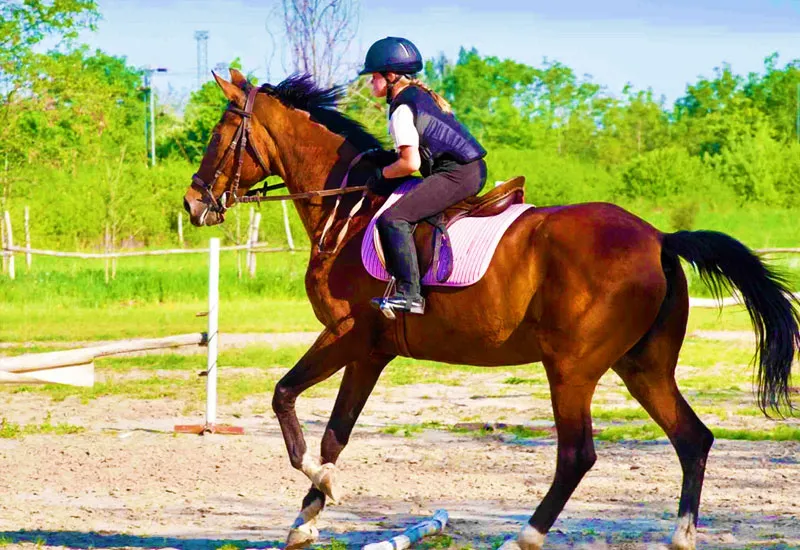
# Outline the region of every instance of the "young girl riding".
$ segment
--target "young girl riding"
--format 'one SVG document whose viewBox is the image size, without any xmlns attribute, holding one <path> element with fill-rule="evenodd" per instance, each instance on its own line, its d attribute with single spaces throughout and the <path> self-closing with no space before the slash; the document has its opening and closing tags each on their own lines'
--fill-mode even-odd
<svg viewBox="0 0 800 550">
<path fill-rule="evenodd" d="M 413 76 L 423 69 L 422 55 L 413 43 L 404 38 L 388 37 L 376 42 L 369 48 L 361 75 L 371 74 L 372 96 L 385 98 L 389 106 L 389 130 L 398 155 L 396 161 L 384 167 L 368 178 L 367 185 L 375 191 L 391 187 L 389 180 L 407 177 L 419 170 L 423 179 L 381 215 L 377 223 L 388 270 L 396 280 L 396 291 L 392 296 L 372 299 L 371 304 L 378 309 L 417 314 L 424 313 L 425 301 L 421 294 L 420 277 L 417 254 L 412 236 L 412 227 L 419 222 L 437 214 L 464 199 L 479 193 L 486 181 L 485 150 L 453 114 L 449 103 Z"/>
</svg>

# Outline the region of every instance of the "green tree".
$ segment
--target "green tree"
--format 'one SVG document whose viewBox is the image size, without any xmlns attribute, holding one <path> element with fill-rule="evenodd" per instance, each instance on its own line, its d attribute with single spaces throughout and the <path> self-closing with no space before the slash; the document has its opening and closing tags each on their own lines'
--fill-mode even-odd
<svg viewBox="0 0 800 550">
<path fill-rule="evenodd" d="M 657 102 L 651 89 L 635 91 L 629 84 L 623 90 L 623 97 L 619 99 L 611 99 L 602 116 L 602 131 L 598 138 L 598 159 L 606 165 L 617 165 L 625 163 L 635 156 L 669 145 L 670 139 L 670 123 L 669 116 L 664 107 L 664 101 Z"/>
<path fill-rule="evenodd" d="M 760 126 L 765 116 L 744 93 L 744 78 L 734 73 L 729 65 L 724 65 L 722 69 L 715 69 L 716 76 L 712 79 L 703 78 L 693 85 L 688 86 L 686 95 L 678 100 L 675 106 L 676 132 L 675 137 L 686 146 L 692 154 L 718 154 L 728 145 L 746 136 L 752 136 Z"/>
<path fill-rule="evenodd" d="M 764 60 L 765 72 L 762 76 L 753 72 L 749 75 L 743 91 L 744 95 L 750 99 L 755 107 L 768 118 L 771 127 L 775 130 L 775 137 L 783 142 L 796 141 L 800 140 L 796 128 L 796 118 L 799 107 L 798 89 L 800 85 L 800 61 L 795 60 L 788 64 L 782 69 L 777 68 L 778 53 L 774 53 Z"/>
<path fill-rule="evenodd" d="M 227 106 L 227 100 L 221 91 L 215 80 L 209 80 L 191 94 L 183 114 L 182 120 L 178 123 L 169 123 L 167 130 L 157 139 L 158 157 L 182 158 L 192 163 L 200 162 L 214 130 Z M 240 60 L 237 58 L 229 65 L 233 68 L 242 69 Z M 247 79 L 256 86 L 258 80 L 251 74 L 247 74 Z"/>
<path fill-rule="evenodd" d="M 81 29 L 93 27 L 99 15 L 96 0 L 55 0 L 48 2 L 41 0 L 24 0 L 20 1 L 4 0 L 0 4 L 0 77 L 12 80 L 21 73 L 22 68 L 33 51 L 34 46 L 49 38 L 59 41 L 74 39 Z M 4 80 L 3 84 L 8 84 L 8 80 Z"/>
</svg>

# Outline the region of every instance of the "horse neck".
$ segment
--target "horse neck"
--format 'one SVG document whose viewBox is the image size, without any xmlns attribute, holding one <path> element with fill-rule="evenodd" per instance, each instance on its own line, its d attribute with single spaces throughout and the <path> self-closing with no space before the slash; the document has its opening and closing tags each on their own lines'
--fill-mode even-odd
<svg viewBox="0 0 800 550">
<path fill-rule="evenodd" d="M 311 120 L 307 112 L 299 110 L 290 110 L 271 97 L 271 108 L 262 120 L 274 144 L 273 152 L 277 157 L 280 173 L 290 193 L 301 193 L 332 188 L 339 185 L 346 173 L 350 162 L 359 152 L 348 144 L 344 147 L 345 139 Z M 311 242 L 317 242 L 322 232 L 324 225 L 332 211 L 335 200 L 320 198 L 314 198 L 293 201 Z"/>
</svg>

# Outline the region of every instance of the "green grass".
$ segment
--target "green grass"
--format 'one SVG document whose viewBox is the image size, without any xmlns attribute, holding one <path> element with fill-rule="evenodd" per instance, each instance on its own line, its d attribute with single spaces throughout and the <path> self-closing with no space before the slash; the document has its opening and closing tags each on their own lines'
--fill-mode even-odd
<svg viewBox="0 0 800 550">
<path fill-rule="evenodd" d="M 452 537 L 448 535 L 433 535 L 428 537 L 427 537 L 415 545 L 417 548 L 424 550 L 436 550 L 449 549 L 454 547 L 454 542 Z"/>
<path fill-rule="evenodd" d="M 716 439 L 729 440 L 768 441 L 800 441 L 800 427 L 782 425 L 769 430 L 747 429 L 731 429 L 716 427 L 710 427 Z M 664 433 L 656 424 L 649 422 L 642 424 L 634 424 L 622 426 L 611 426 L 601 430 L 596 439 L 603 441 L 617 442 L 624 440 L 637 440 L 642 441 L 660 439 L 666 437 Z"/>
<path fill-rule="evenodd" d="M 206 331 L 207 319 L 195 315 L 208 309 L 207 301 L 193 300 L 181 303 L 149 303 L 132 305 L 120 304 L 103 307 L 65 306 L 41 304 L 4 304 L 0 311 L 0 341 L 10 342 L 45 341 L 58 342 L 104 340 L 163 336 Z M 309 302 L 301 300 L 254 297 L 250 299 L 224 300 L 220 301 L 219 322 L 223 332 L 234 333 L 238 332 L 251 333 L 307 331 L 321 331 L 322 325 L 315 319 Z"/>
<path fill-rule="evenodd" d="M 0 438 L 10 439 L 22 437 L 28 435 L 68 435 L 82 433 L 86 428 L 65 423 L 52 424 L 49 414 L 42 424 L 34 424 L 22 425 L 2 419 L 0 422 Z"/>
<path fill-rule="evenodd" d="M 541 375 L 532 377 L 520 378 L 522 377 L 513 376 L 506 378 L 503 382 L 504 384 L 515 385 L 532 385 L 547 384 L 546 374 L 542 373 Z"/>
<path fill-rule="evenodd" d="M 800 441 L 800 427 L 784 426 L 778 426 L 771 430 L 752 430 L 740 429 L 734 430 L 723 428 L 712 428 L 712 432 L 717 439 L 757 441 Z"/>
<path fill-rule="evenodd" d="M 648 413 L 640 407 L 603 408 L 597 407 L 592 407 L 592 418 L 596 421 L 624 421 L 649 419 Z"/>
<path fill-rule="evenodd" d="M 34 393 L 48 395 L 55 403 L 70 398 L 75 398 L 84 403 L 103 397 L 118 396 L 132 399 L 149 400 L 180 400 L 200 404 L 205 396 L 205 379 L 200 377 L 178 378 L 165 378 L 160 375 L 147 378 L 139 378 L 127 380 L 110 378 L 107 382 L 96 383 L 90 388 L 55 385 L 18 386 L 0 391 L 15 393 Z M 219 404 L 237 403 L 250 396 L 271 394 L 278 377 L 264 373 L 257 375 L 245 375 L 239 374 L 235 376 L 221 377 L 218 382 L 218 400 Z"/>
<path fill-rule="evenodd" d="M 682 346 L 678 362 L 683 365 L 705 368 L 717 365 L 739 365 L 743 374 L 751 370 L 746 366 L 752 361 L 755 350 L 755 345 L 744 342 L 729 342 L 725 343 L 711 340 L 687 339 Z"/>
<path fill-rule="evenodd" d="M 4 536 L 0 536 L 0 547 L 3 547 L 11 545 L 14 541 L 12 539 Z"/>
<path fill-rule="evenodd" d="M 208 259 L 203 255 L 188 256 L 119 259 L 117 279 L 104 283 L 104 261 L 84 261 L 56 258 L 36 257 L 30 274 L 20 267 L 16 281 L 0 276 L 0 295 L 3 299 L 0 315 L 0 341 L 53 341 L 110 339 L 201 331 L 206 322 L 194 314 L 208 309 Z M 305 293 L 304 280 L 308 252 L 265 254 L 258 255 L 257 277 L 237 279 L 236 253 L 226 252 L 221 255 L 220 286 L 220 323 L 226 332 L 250 332 L 320 330 L 321 326 L 314 316 Z"/>
<path fill-rule="evenodd" d="M 16 279 L 0 278 L 0 292 L 4 297 L 4 304 L 29 304 L 35 296 L 34 302 L 52 305 L 94 307 L 132 302 L 136 304 L 190 301 L 208 299 L 208 256 L 201 254 L 123 258 L 118 259 L 116 278 L 105 283 L 105 260 L 82 260 L 36 256 L 29 273 L 20 261 Z M 308 252 L 257 254 L 257 276 L 251 279 L 246 273 L 238 279 L 236 252 L 221 252 L 219 286 L 221 300 L 244 298 L 306 299 L 304 279 L 308 258 Z"/>
<path fill-rule="evenodd" d="M 390 435 L 395 435 L 400 434 L 406 437 L 412 437 L 427 429 L 441 429 L 445 427 L 442 424 L 436 421 L 430 421 L 419 424 L 405 424 L 388 426 L 382 429 L 381 432 Z"/>
<path fill-rule="evenodd" d="M 618 426 L 611 426 L 603 429 L 594 437 L 598 440 L 603 441 L 616 442 L 624 440 L 644 441 L 657 439 L 666 437 L 661 429 L 655 423 L 646 423 L 644 424 L 634 424 Z"/>
</svg>

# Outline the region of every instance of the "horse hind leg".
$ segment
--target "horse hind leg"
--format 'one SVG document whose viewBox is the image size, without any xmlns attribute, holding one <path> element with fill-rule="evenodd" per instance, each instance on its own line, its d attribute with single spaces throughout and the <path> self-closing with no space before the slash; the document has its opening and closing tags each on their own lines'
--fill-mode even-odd
<svg viewBox="0 0 800 550">
<path fill-rule="evenodd" d="M 707 457 L 714 440 L 712 433 L 702 422 L 682 396 L 675 381 L 674 374 L 685 333 L 688 308 L 685 300 L 681 306 L 674 305 L 660 326 L 656 327 L 630 352 L 612 367 L 623 380 L 630 392 L 664 431 L 673 445 L 679 458 L 683 474 L 683 479 L 678 512 L 678 522 L 671 541 L 671 548 L 678 550 L 693 550 L 696 546 L 696 531 L 700 499 Z"/>
<path fill-rule="evenodd" d="M 594 369 L 588 376 L 564 376 L 563 373 L 572 371 L 573 362 L 567 365 L 562 362 L 544 361 L 551 387 L 551 395 L 558 440 L 556 472 L 549 490 L 526 525 L 521 530 L 516 539 L 509 539 L 498 550 L 538 550 L 542 548 L 546 535 L 582 479 L 595 463 L 596 459 L 592 434 L 592 426 L 590 405 L 597 382 L 605 369 Z"/>
</svg>

